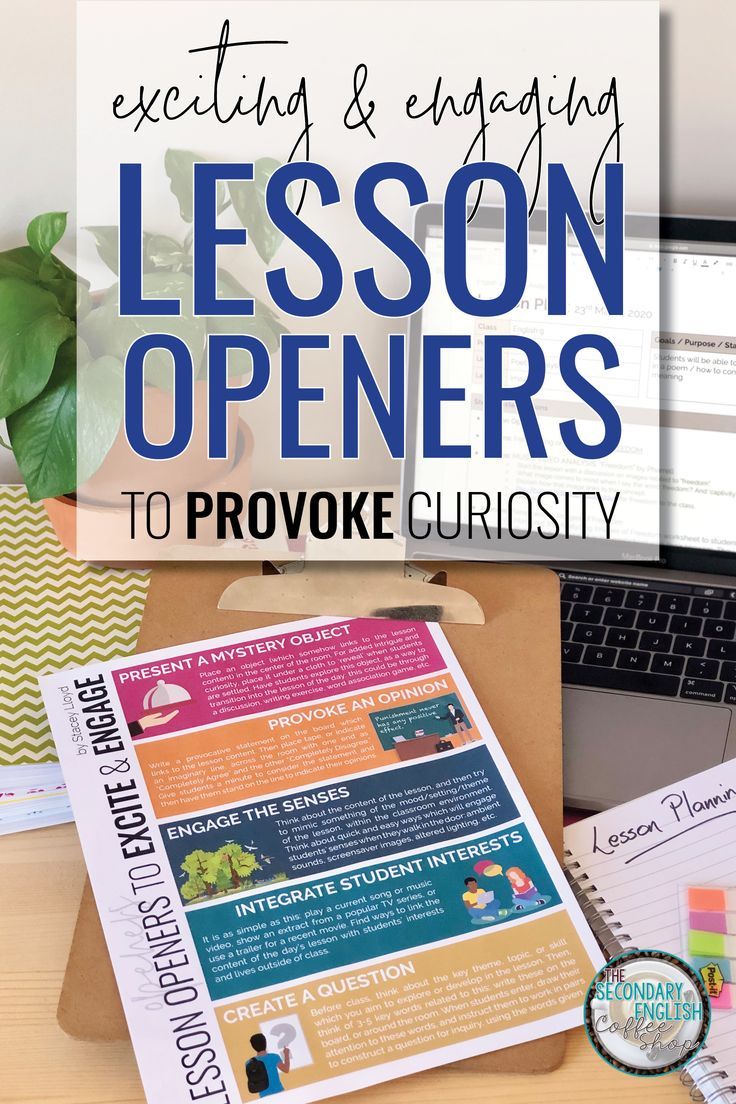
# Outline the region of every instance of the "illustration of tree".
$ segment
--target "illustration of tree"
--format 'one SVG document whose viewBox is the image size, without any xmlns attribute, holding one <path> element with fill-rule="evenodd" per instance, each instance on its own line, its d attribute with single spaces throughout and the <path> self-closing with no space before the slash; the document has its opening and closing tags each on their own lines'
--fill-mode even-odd
<svg viewBox="0 0 736 1104">
<path fill-rule="evenodd" d="M 202 879 L 197 876 L 191 876 L 180 888 L 181 897 L 186 901 L 192 901 L 206 894 L 206 885 Z"/>
<path fill-rule="evenodd" d="M 216 870 L 216 876 L 215 885 L 217 892 L 224 893 L 231 889 L 231 880 L 229 870 L 223 863 L 220 863 Z"/>
<path fill-rule="evenodd" d="M 211 852 L 198 849 L 187 855 L 181 865 L 181 869 L 190 876 L 180 888 L 181 895 L 186 900 L 190 901 L 202 896 L 211 896 L 215 891 L 215 883 L 210 878 L 208 873 L 213 856 Z"/>
<path fill-rule="evenodd" d="M 250 875 L 261 868 L 254 853 L 246 851 L 239 843 L 228 843 L 219 848 L 214 854 L 210 855 L 210 859 L 207 865 L 206 879 L 218 887 L 223 884 L 229 889 L 236 889 L 245 888 Z"/>
</svg>

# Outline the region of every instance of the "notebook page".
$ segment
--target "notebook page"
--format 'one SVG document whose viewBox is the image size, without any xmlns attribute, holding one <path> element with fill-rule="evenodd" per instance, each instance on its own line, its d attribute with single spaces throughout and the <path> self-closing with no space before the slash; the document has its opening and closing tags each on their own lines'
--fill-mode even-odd
<svg viewBox="0 0 736 1104">
<path fill-rule="evenodd" d="M 593 898 L 603 898 L 600 908 L 612 910 L 611 922 L 623 925 L 615 932 L 622 942 L 643 949 L 660 949 L 687 958 L 681 916 L 683 886 L 693 885 L 736 886 L 736 761 L 731 761 L 565 828 L 565 845 L 569 863 L 580 863 L 574 873 L 586 872 L 591 881 L 584 883 Z M 729 1074 L 728 1080 L 718 1080 L 711 1074 L 715 1067 L 695 1061 L 692 1073 L 707 1095 L 736 1082 L 736 1011 L 715 1011 L 706 1049 Z"/>
</svg>

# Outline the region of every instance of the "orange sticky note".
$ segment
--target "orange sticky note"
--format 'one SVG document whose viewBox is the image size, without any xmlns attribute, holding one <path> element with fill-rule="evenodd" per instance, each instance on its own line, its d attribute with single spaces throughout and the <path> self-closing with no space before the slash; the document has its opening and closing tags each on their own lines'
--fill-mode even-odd
<svg viewBox="0 0 736 1104">
<path fill-rule="evenodd" d="M 688 887 L 688 902 L 689 908 L 693 910 L 714 911 L 723 911 L 727 910 L 726 893 L 723 889 L 718 888 L 698 887 Z"/>
</svg>

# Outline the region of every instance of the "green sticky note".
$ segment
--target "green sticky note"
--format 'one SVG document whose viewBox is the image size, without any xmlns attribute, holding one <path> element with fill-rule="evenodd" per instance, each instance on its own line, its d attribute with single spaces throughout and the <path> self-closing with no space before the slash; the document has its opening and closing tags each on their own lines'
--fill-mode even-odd
<svg viewBox="0 0 736 1104">
<path fill-rule="evenodd" d="M 701 931 L 690 931 L 688 943 L 689 954 L 693 956 L 721 956 L 725 954 L 725 942 L 723 934 Z"/>
</svg>

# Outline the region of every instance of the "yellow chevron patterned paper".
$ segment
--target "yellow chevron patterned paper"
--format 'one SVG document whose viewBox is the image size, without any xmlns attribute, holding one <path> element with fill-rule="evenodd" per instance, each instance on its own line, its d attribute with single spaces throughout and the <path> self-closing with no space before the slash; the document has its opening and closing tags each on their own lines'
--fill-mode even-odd
<svg viewBox="0 0 736 1104">
<path fill-rule="evenodd" d="M 39 674 L 133 653 L 135 648 L 148 585 L 148 571 L 109 569 L 75 561 L 59 543 L 41 502 L 30 504 L 24 486 L 0 486 L 0 695 L 0 766 L 50 762 L 57 758 L 37 682 Z"/>
</svg>

